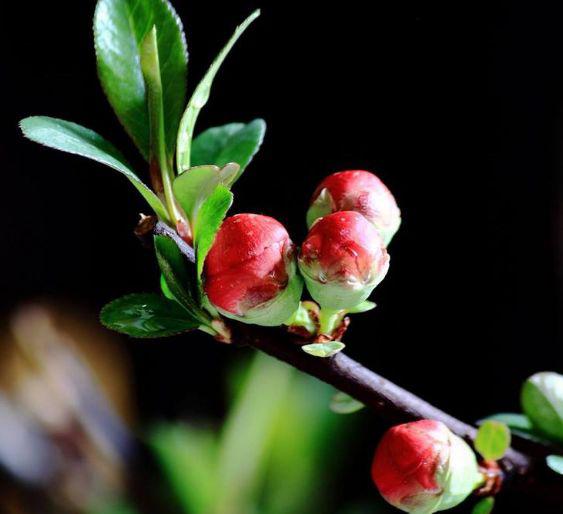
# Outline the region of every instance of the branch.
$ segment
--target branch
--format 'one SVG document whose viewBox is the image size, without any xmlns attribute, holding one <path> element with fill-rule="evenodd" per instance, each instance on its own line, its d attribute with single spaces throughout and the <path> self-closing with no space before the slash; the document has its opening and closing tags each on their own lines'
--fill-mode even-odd
<svg viewBox="0 0 563 514">
<path fill-rule="evenodd" d="M 330 358 L 314 357 L 303 352 L 300 347 L 302 342 L 294 335 L 281 328 L 269 328 L 229 321 L 233 336 L 233 343 L 242 346 L 250 346 L 266 353 L 348 394 L 364 404 L 392 423 L 400 423 L 422 419 L 431 419 L 443 422 L 457 435 L 472 443 L 476 434 L 476 428 L 448 414 L 408 391 L 370 370 L 341 352 Z M 514 436 L 512 446 L 500 463 L 512 491 L 521 491 L 536 497 L 544 503 L 553 503 L 559 506 L 563 505 L 563 478 L 547 468 L 545 461 L 546 455 L 557 451 L 538 443 Z M 179 238 L 175 231 L 159 221 L 154 228 L 154 233 L 162 234 L 172 238 L 189 261 L 194 262 L 194 251 L 189 245 Z"/>
<path fill-rule="evenodd" d="M 311 356 L 302 351 L 294 336 L 280 328 L 276 329 L 238 323 L 231 323 L 234 344 L 251 346 L 287 363 L 303 372 L 315 377 L 352 396 L 392 423 L 400 423 L 422 419 L 431 419 L 443 422 L 457 435 L 472 443 L 476 434 L 476 428 L 448 414 L 408 391 L 370 370 L 341 352 L 330 358 L 320 358 Z M 563 478 L 549 470 L 545 464 L 545 456 L 550 453 L 549 449 L 538 443 L 513 437 L 513 447 L 509 449 L 501 463 L 508 484 L 512 490 L 520 490 L 545 502 L 563 505 Z"/>
</svg>

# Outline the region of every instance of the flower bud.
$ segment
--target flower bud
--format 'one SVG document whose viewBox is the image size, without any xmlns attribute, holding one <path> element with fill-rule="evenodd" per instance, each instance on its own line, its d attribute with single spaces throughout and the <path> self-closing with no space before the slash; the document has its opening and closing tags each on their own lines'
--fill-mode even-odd
<svg viewBox="0 0 563 514">
<path fill-rule="evenodd" d="M 563 442 L 563 375 L 553 372 L 541 372 L 533 375 L 527 379 L 523 386 L 521 396 L 522 409 L 535 427 L 549 438 L 559 442 Z"/>
<path fill-rule="evenodd" d="M 482 476 L 479 472 L 475 456 L 472 450 L 462 439 L 455 435 L 441 422 L 430 420 L 423 420 L 396 426 L 387 431 L 377 447 L 372 467 L 372 477 L 380 493 L 392 505 L 406 512 L 420 514 L 429 514 L 451 508 L 459 504 L 476 488 L 482 483 Z"/>
<path fill-rule="evenodd" d="M 350 309 L 364 301 L 386 274 L 389 266 L 389 257 L 378 232 L 361 214 L 350 211 L 342 211 L 320 218 L 312 226 L 301 248 L 299 259 L 299 266 L 311 295 L 324 309 Z"/>
<path fill-rule="evenodd" d="M 203 277 L 204 290 L 211 304 L 224 316 L 247 323 L 269 326 L 279 325 L 286 321 L 298 308 L 303 286 L 301 279 L 296 271 L 294 246 L 285 228 L 273 218 L 255 214 L 239 214 L 228 218 L 224 221 L 206 258 Z"/>
<path fill-rule="evenodd" d="M 376 228 L 380 233 L 386 247 L 398 229 L 401 222 L 401 213 L 392 194 L 382 181 L 375 175 L 367 171 L 359 170 L 351 170 L 334 173 L 323 180 L 313 195 L 310 208 L 307 213 L 307 223 L 309 227 L 320 217 L 339 211 L 355 211 L 365 216 Z"/>
</svg>

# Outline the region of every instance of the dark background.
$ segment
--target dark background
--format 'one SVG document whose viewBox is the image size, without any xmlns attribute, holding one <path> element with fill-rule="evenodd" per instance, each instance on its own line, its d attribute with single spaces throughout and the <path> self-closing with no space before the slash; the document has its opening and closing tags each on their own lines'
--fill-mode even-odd
<svg viewBox="0 0 563 514">
<path fill-rule="evenodd" d="M 210 102 L 200 117 L 198 128 L 264 117 L 269 127 L 263 149 L 237 185 L 234 212 L 257 212 L 274 216 L 287 225 L 296 243 L 305 236 L 304 218 L 309 196 L 322 177 L 334 171 L 359 168 L 375 171 L 392 189 L 403 212 L 403 226 L 390 247 L 391 271 L 376 293 L 377 311 L 355 319 L 347 337 L 349 354 L 464 420 L 473 420 L 493 412 L 518 410 L 518 390 L 523 379 L 538 370 L 563 371 L 560 313 L 561 271 L 561 185 L 563 14 L 554 2 L 421 3 L 348 1 L 344 3 L 175 0 L 174 4 L 185 23 L 190 53 L 189 86 L 193 87 L 236 24 L 257 6 L 264 13 L 234 49 L 217 78 Z M 94 0 L 50 2 L 16 2 L 3 6 L 0 151 L 2 162 L 1 310 L 7 314 L 18 302 L 42 296 L 67 299 L 89 310 L 93 318 L 105 302 L 127 292 L 156 290 L 158 276 L 152 254 L 142 249 L 132 233 L 139 212 L 147 208 L 124 178 L 101 165 L 43 148 L 22 139 L 16 121 L 34 113 L 70 119 L 98 131 L 119 146 L 142 173 L 144 164 L 121 129 L 97 82 L 91 30 Z M 236 352 L 198 334 L 157 342 L 122 341 L 133 356 L 142 416 L 221 415 L 224 407 L 222 373 Z M 370 487 L 366 471 L 381 425 L 364 413 L 364 447 L 353 449 L 346 476 L 356 470 L 358 479 L 342 485 L 343 495 L 354 495 Z"/>
</svg>

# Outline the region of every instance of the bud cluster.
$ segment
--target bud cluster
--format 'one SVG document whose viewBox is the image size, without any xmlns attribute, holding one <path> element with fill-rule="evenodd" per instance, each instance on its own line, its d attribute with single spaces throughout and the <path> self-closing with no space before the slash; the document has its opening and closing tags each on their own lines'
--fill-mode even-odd
<svg viewBox="0 0 563 514">
<path fill-rule="evenodd" d="M 298 309 L 303 283 L 297 268 L 303 277 L 309 293 L 325 312 L 340 312 L 340 318 L 366 300 L 386 274 L 389 266 L 389 256 L 386 248 L 401 223 L 400 212 L 392 195 L 379 178 L 367 171 L 354 170 L 335 173 L 326 178 L 315 191 L 306 218 L 310 229 L 298 253 L 294 248 L 288 233 L 280 223 L 270 217 L 253 214 L 241 214 L 228 218 L 223 222 L 205 262 L 203 282 L 207 299 L 222 315 L 249 323 L 272 326 L 288 322 Z"/>
</svg>

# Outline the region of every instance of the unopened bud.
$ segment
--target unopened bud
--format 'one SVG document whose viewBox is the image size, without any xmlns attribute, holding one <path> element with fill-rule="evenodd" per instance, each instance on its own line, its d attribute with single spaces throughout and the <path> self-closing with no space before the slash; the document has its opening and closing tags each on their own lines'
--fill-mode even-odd
<svg viewBox="0 0 563 514">
<path fill-rule="evenodd" d="M 361 214 L 349 211 L 335 213 L 319 219 L 312 226 L 301 248 L 299 259 L 299 266 L 311 295 L 324 309 L 350 309 L 364 301 L 386 274 L 389 266 L 389 257 L 378 232 Z"/>
<path fill-rule="evenodd" d="M 239 214 L 228 218 L 224 221 L 206 258 L 204 269 L 204 289 L 210 303 L 224 316 L 247 323 L 269 326 L 277 326 L 286 321 L 298 308 L 302 290 L 302 282 L 296 271 L 294 247 L 285 228 L 273 218 L 255 214 Z"/>
<path fill-rule="evenodd" d="M 352 170 L 334 173 L 323 180 L 313 195 L 310 208 L 307 213 L 307 221 L 309 228 L 317 218 L 339 211 L 355 211 L 365 216 L 377 229 L 380 233 L 386 246 L 387 246 L 398 229 L 401 222 L 401 214 L 393 195 L 381 180 L 375 174 L 362 170 Z"/>
<path fill-rule="evenodd" d="M 452 433 L 443 423 L 431 420 L 423 420 L 396 426 L 387 431 L 376 450 L 372 468 L 372 477 L 378 489 L 387 502 L 406 512 L 420 514 L 429 514 L 451 508 L 459 504 L 476 488 L 482 483 L 482 476 L 479 472 L 475 455 L 469 446 L 460 438 Z"/>
</svg>

